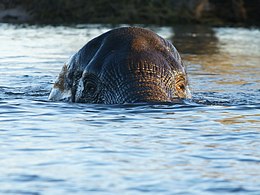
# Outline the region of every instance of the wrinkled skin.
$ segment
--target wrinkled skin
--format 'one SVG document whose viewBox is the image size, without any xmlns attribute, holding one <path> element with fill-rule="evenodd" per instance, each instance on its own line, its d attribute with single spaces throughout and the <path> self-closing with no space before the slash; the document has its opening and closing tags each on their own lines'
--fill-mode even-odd
<svg viewBox="0 0 260 195">
<path fill-rule="evenodd" d="M 190 94 L 188 87 L 187 75 L 179 54 L 173 45 L 166 40 L 149 30 L 135 27 L 126 27 L 112 30 L 101 35 L 88 43 L 74 55 L 70 59 L 63 67 L 61 72 L 57 80 L 54 85 L 49 97 L 50 100 L 59 101 L 59 100 L 75 102 L 88 103 L 119 104 L 125 103 L 148 102 L 174 102 L 176 99 L 189 98 Z"/>
</svg>

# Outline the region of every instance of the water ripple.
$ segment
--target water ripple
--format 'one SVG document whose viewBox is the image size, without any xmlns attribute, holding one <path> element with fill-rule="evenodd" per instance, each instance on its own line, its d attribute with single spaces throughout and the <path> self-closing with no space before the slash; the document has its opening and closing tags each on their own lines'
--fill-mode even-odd
<svg viewBox="0 0 260 195">
<path fill-rule="evenodd" d="M 258 42 L 260 34 L 258 29 L 228 28 L 205 29 L 193 36 L 190 32 L 183 32 L 177 27 L 164 33 L 164 28 L 155 28 L 164 35 L 171 33 L 175 43 L 180 47 L 184 61 L 187 66 L 193 98 L 173 103 L 151 104 L 146 103 L 138 104 L 110 105 L 57 102 L 47 101 L 50 89 L 66 59 L 89 40 L 100 33 L 106 31 L 108 27 L 97 25 L 65 26 L 27 26 L 0 24 L 0 48 L 0 122 L 0 194 L 24 194 L 29 195 L 52 194 L 221 194 L 259 194 L 260 132 L 259 133 L 260 119 L 259 110 L 260 106 L 259 83 L 259 56 L 256 51 L 250 52 L 250 48 L 259 48 Z M 200 28 L 189 29 L 193 31 Z"/>
</svg>

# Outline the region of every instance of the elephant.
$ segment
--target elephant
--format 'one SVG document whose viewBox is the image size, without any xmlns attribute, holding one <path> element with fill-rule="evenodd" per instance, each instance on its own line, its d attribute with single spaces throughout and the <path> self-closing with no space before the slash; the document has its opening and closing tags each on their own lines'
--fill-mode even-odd
<svg viewBox="0 0 260 195">
<path fill-rule="evenodd" d="M 65 63 L 49 95 L 49 100 L 56 101 L 63 101 L 83 103 L 102 104 L 148 103 L 174 102 L 176 100 L 186 99 L 191 97 L 186 69 L 177 50 L 170 42 L 148 29 L 137 27 L 120 27 L 104 33 L 93 39 L 86 44 Z"/>
</svg>

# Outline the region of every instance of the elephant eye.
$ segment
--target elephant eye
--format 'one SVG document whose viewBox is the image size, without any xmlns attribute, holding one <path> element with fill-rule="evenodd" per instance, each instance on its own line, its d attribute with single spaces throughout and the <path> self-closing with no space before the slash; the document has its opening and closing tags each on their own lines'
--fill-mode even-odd
<svg viewBox="0 0 260 195">
<path fill-rule="evenodd" d="M 185 88 L 185 83 L 183 82 L 178 82 L 176 85 L 176 89 L 180 92 L 184 92 L 186 87 Z"/>
<path fill-rule="evenodd" d="M 186 94 L 186 90 L 187 82 L 184 76 L 185 75 L 179 75 L 176 77 L 175 86 L 177 96 L 181 98 L 185 98 L 186 97 L 185 92 Z"/>
<path fill-rule="evenodd" d="M 180 90 L 185 90 L 186 82 L 184 81 L 186 81 L 184 77 L 185 76 L 180 75 L 178 77 L 177 75 L 176 82 L 176 88 Z"/>
<path fill-rule="evenodd" d="M 88 82 L 85 84 L 85 88 L 86 92 L 90 93 L 94 93 L 96 90 L 96 85 L 94 83 Z"/>
</svg>

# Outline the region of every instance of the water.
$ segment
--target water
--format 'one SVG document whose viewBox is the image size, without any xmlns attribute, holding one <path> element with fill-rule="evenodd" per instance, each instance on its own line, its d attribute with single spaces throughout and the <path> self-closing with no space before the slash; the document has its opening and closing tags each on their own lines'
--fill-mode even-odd
<svg viewBox="0 0 260 195">
<path fill-rule="evenodd" d="M 260 63 L 260 29 L 230 28 L 210 28 L 198 26 L 178 26 L 174 28 L 162 27 L 150 27 L 162 36 L 173 41 L 180 52 L 187 66 L 193 98 L 181 104 L 161 104 L 95 105 L 47 101 L 48 94 L 55 79 L 66 59 L 92 38 L 110 29 L 110 27 L 95 25 L 84 25 L 72 27 L 30 26 L 0 24 L 0 184 L 0 194 L 44 195 L 51 194 L 218 194 L 260 194 L 260 188 Z"/>
</svg>

